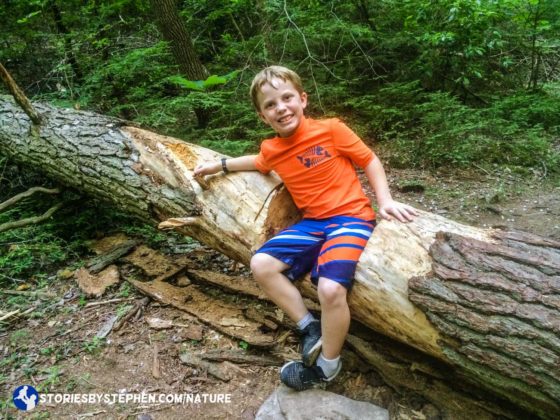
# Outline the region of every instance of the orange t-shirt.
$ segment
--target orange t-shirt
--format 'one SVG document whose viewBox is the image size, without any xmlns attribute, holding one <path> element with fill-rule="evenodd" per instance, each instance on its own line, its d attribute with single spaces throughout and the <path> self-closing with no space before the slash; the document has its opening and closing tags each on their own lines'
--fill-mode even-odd
<svg viewBox="0 0 560 420">
<path fill-rule="evenodd" d="M 372 161 L 375 155 L 354 132 L 338 119 L 314 120 L 310 118 L 303 118 L 295 133 L 289 137 L 277 137 L 263 141 L 255 162 L 257 170 L 265 174 L 273 170 L 280 176 L 298 208 L 302 211 L 305 218 L 321 219 L 337 216 L 350 216 L 372 221 L 376 217 L 370 202 L 363 191 L 353 163 L 364 168 Z"/>
</svg>

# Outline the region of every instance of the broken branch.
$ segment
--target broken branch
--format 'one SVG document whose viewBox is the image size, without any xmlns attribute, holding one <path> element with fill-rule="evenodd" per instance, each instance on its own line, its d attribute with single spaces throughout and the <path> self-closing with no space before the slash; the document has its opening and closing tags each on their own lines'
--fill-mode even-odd
<svg viewBox="0 0 560 420">
<path fill-rule="evenodd" d="M 11 206 L 15 204 L 22 199 L 30 196 L 38 192 L 42 192 L 48 194 L 56 194 L 60 193 L 60 189 L 49 189 L 42 187 L 33 187 L 22 193 L 18 194 L 11 198 L 1 203 L 0 204 L 0 212 Z"/>
<path fill-rule="evenodd" d="M 144 297 L 144 298 L 135 304 L 133 308 L 132 308 L 114 325 L 113 330 L 113 331 L 117 331 L 131 318 L 150 302 L 150 297 Z"/>
<path fill-rule="evenodd" d="M 12 222 L 8 222 L 0 225 L 0 232 L 2 232 L 13 229 L 30 225 L 34 224 L 38 224 L 48 219 L 58 210 L 63 206 L 63 203 L 61 202 L 52 207 L 46 212 L 41 216 L 32 217 Z"/>
<path fill-rule="evenodd" d="M 0 62 L 0 77 L 3 81 L 10 92 L 13 96 L 16 101 L 24 111 L 29 117 L 35 125 L 40 125 L 42 121 L 42 117 L 40 115 L 34 108 L 29 100 L 24 93 L 13 79 L 9 73 Z"/>
</svg>

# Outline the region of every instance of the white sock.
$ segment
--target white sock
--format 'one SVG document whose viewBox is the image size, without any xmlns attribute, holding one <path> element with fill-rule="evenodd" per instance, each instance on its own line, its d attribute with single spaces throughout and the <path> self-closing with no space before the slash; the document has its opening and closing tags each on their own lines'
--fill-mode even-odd
<svg viewBox="0 0 560 420">
<path fill-rule="evenodd" d="M 299 330 L 302 330 L 315 320 L 314 316 L 309 312 L 302 318 L 302 319 L 297 322 L 297 327 L 298 325 Z"/>
<path fill-rule="evenodd" d="M 333 359 L 326 359 L 322 352 L 321 353 L 316 363 L 323 371 L 323 372 L 328 379 L 333 379 L 339 371 L 341 362 L 339 356 Z"/>
</svg>

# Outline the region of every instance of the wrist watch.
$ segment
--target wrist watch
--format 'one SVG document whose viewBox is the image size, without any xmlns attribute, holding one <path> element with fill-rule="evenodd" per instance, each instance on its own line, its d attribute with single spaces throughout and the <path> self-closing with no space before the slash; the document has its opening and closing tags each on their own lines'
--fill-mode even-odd
<svg viewBox="0 0 560 420">
<path fill-rule="evenodd" d="M 224 173 L 224 174 L 228 174 L 229 172 L 229 171 L 226 164 L 226 158 L 222 158 L 221 161 L 222 169 Z"/>
</svg>

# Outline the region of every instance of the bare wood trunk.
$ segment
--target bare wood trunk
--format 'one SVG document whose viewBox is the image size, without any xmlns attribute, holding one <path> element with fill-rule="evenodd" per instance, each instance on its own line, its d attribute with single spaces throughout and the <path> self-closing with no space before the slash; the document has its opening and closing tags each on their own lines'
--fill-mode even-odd
<svg viewBox="0 0 560 420">
<path fill-rule="evenodd" d="M 503 397 L 539 416 L 551 418 L 560 415 L 558 369 L 560 320 L 558 310 L 560 253 L 558 244 L 545 239 L 506 238 L 497 231 L 469 227 L 423 211 L 415 222 L 408 225 L 384 221 L 379 224 L 360 261 L 349 302 L 353 317 L 375 330 L 410 345 L 451 365 L 457 373 L 492 393 Z M 112 203 L 131 214 L 154 223 L 171 218 L 181 218 L 188 223 L 177 229 L 247 265 L 254 249 L 273 233 L 297 219 L 297 213 L 288 194 L 276 188 L 280 182 L 277 178 L 256 173 L 239 173 L 213 176 L 200 183 L 192 176 L 192 169 L 200 162 L 219 157 L 215 152 L 174 139 L 125 125 L 121 122 L 91 113 L 57 109 L 43 104 L 36 104 L 36 109 L 47 119 L 37 132 L 30 131 L 31 121 L 9 98 L 0 100 L 0 153 L 24 165 L 30 165 L 62 183 Z M 521 252 L 514 247 L 524 250 L 524 262 L 518 263 L 529 271 L 509 280 L 510 287 L 503 286 L 498 274 L 504 274 L 504 268 L 495 262 L 496 256 L 509 252 L 507 259 Z M 456 259 L 436 238 L 438 231 L 464 246 L 460 249 L 469 255 L 468 263 L 482 271 L 476 274 L 452 266 Z M 489 310 L 508 307 L 504 300 L 517 308 L 512 322 L 522 320 L 523 333 L 506 333 L 498 340 L 493 338 L 493 332 L 512 312 L 494 313 Z M 463 294 L 460 304 L 448 297 L 453 293 L 458 294 L 470 283 L 471 289 L 480 293 Z M 315 295 L 307 281 L 300 286 L 306 295 Z M 520 304 L 519 295 L 529 290 L 529 301 Z M 473 246 L 478 251 L 477 258 L 468 253 Z M 534 283 L 528 284 L 528 274 L 534 276 Z M 455 269 L 452 277 L 440 276 Z M 481 293 L 486 288 L 500 293 Z M 509 361 L 520 369 L 507 368 Z M 497 357 L 507 353 L 506 361 Z M 409 299 L 409 280 L 412 286 Z"/>
</svg>

